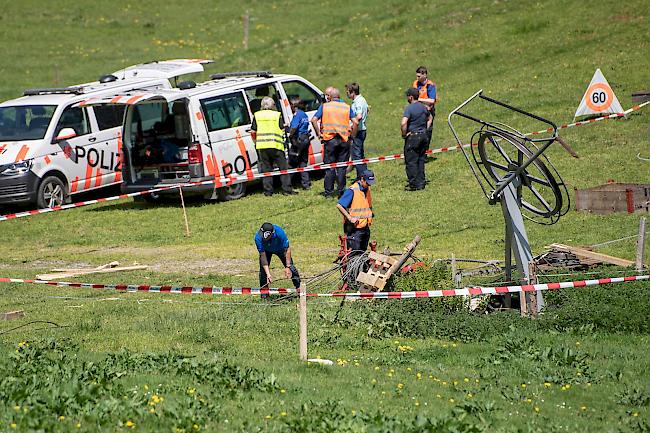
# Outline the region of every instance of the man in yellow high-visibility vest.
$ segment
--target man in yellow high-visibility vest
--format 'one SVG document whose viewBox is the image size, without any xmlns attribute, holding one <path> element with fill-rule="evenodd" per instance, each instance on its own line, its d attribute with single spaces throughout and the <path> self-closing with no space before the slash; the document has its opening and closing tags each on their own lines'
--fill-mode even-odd
<svg viewBox="0 0 650 433">
<path fill-rule="evenodd" d="M 273 171 L 275 165 L 281 170 L 289 169 L 284 149 L 284 138 L 283 134 L 284 124 L 281 113 L 275 110 L 275 103 L 273 99 L 269 97 L 264 97 L 261 102 L 261 109 L 255 113 L 252 125 L 252 135 L 255 142 L 258 155 L 259 167 L 260 173 Z M 297 194 L 292 188 L 289 174 L 280 175 L 284 195 L 290 195 Z M 273 195 L 273 177 L 263 177 L 263 185 L 264 193 L 267 197 Z"/>
</svg>

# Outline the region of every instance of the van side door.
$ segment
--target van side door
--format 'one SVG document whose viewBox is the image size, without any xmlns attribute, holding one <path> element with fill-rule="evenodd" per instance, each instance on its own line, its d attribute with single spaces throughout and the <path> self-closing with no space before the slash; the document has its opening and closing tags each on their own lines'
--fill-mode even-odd
<svg viewBox="0 0 650 433">
<path fill-rule="evenodd" d="M 300 98 L 305 104 L 305 111 L 310 121 L 318 109 L 323 104 L 322 96 L 316 89 L 304 82 L 297 80 L 291 80 L 282 82 L 283 99 L 289 101 L 296 97 Z M 311 122 L 309 126 L 310 133 L 309 165 L 323 162 L 322 144 L 316 135 Z M 294 116 L 291 114 L 290 119 Z"/>
<path fill-rule="evenodd" d="M 207 172 L 211 175 L 233 176 L 240 175 L 246 175 L 250 180 L 257 171 L 257 155 L 254 143 L 250 133 L 252 120 L 249 111 L 248 105 L 243 91 L 235 91 L 231 93 L 209 96 L 200 99 L 201 108 L 208 132 L 208 154 L 203 156 L 206 161 Z"/>
<path fill-rule="evenodd" d="M 104 104 L 92 106 L 89 112 L 92 127 L 95 132 L 96 141 L 90 145 L 87 154 L 93 154 L 87 160 L 95 170 L 93 187 L 106 186 L 121 182 L 122 176 L 120 163 L 121 141 L 121 128 L 124 116 L 125 105 Z"/>
</svg>

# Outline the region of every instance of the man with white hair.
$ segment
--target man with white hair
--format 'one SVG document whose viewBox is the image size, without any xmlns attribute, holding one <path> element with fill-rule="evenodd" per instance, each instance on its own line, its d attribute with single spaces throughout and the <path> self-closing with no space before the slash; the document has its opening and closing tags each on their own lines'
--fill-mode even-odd
<svg viewBox="0 0 650 433">
<path fill-rule="evenodd" d="M 258 155 L 259 167 L 260 173 L 273 171 L 276 166 L 281 170 L 289 169 L 284 150 L 284 143 L 283 130 L 285 126 L 282 118 L 282 114 L 276 110 L 275 102 L 272 98 L 267 96 L 262 99 L 261 104 L 261 110 L 255 112 L 252 127 L 252 136 L 255 142 Z M 292 188 L 289 174 L 280 175 L 284 195 L 292 195 L 297 193 Z M 273 177 L 263 177 L 263 185 L 264 193 L 267 197 L 273 195 Z"/>
</svg>

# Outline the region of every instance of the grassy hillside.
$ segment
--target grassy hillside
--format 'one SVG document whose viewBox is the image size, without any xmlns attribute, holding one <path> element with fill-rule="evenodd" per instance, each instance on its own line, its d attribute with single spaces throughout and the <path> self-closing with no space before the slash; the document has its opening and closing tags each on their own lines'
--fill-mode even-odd
<svg viewBox="0 0 650 433">
<path fill-rule="evenodd" d="M 36 331 L 33 326 L 10 331 L 10 322 L 0 326 L 0 353 L 18 353 L 0 363 L 8 378 L 26 358 L 45 363 L 58 358 L 71 367 L 54 378 L 55 383 L 84 379 L 82 360 L 97 361 L 96 376 L 125 373 L 118 385 L 104 381 L 107 402 L 91 416 L 75 405 L 32 416 L 13 408 L 24 404 L 6 397 L 0 411 L 0 431 L 9 431 L 13 422 L 26 431 L 29 420 L 49 420 L 38 425 L 49 431 L 74 429 L 78 419 L 89 432 L 101 424 L 106 431 L 134 428 L 190 431 L 196 428 L 223 431 L 318 431 L 376 431 L 380 425 L 394 425 L 393 431 L 421 431 L 421 417 L 431 417 L 429 431 L 647 431 L 649 385 L 646 329 L 599 327 L 606 318 L 625 318 L 626 304 L 642 298 L 648 283 L 640 283 L 629 301 L 603 290 L 588 326 L 580 326 L 589 299 L 571 305 L 572 323 L 534 325 L 509 316 L 454 318 L 446 334 L 370 336 L 369 321 L 388 322 L 357 307 L 343 310 L 343 324 L 331 324 L 338 304 L 312 303 L 310 316 L 311 354 L 341 360 L 335 369 L 321 370 L 297 363 L 296 322 L 294 305 L 271 308 L 246 299 L 214 305 L 204 298 L 176 298 L 164 303 L 156 296 L 116 296 L 103 293 L 12 285 L 0 285 L 0 312 L 23 308 L 27 314 L 16 326 L 35 320 L 50 320 L 69 327 Z M 440 95 L 432 148 L 455 144 L 446 122 L 448 112 L 478 89 L 562 124 L 570 121 L 596 68 L 601 68 L 625 109 L 631 106 L 631 92 L 649 88 L 650 10 L 646 1 L 604 2 L 552 1 L 439 1 L 412 5 L 402 1 L 245 2 L 240 5 L 224 1 L 146 2 L 27 1 L 6 3 L 0 16 L 1 100 L 17 97 L 27 87 L 76 84 L 141 61 L 193 57 L 215 58 L 217 71 L 262 69 L 299 74 L 323 88 L 356 80 L 372 107 L 366 149 L 369 156 L 402 152 L 399 123 L 405 102 L 404 93 L 420 64 L 427 65 Z M 308 277 L 329 268 L 336 255 L 341 222 L 334 202 L 320 197 L 322 180 L 313 189 L 295 196 L 266 198 L 257 190 L 239 201 L 223 203 L 192 202 L 187 209 L 192 235 L 186 238 L 179 205 L 148 206 L 124 201 L 0 223 L 1 276 L 28 277 L 55 267 L 83 264 L 99 265 L 114 260 L 152 265 L 152 271 L 93 277 L 91 281 L 176 284 L 257 285 L 257 258 L 251 239 L 261 223 L 269 219 L 288 230 L 299 271 Z M 372 234 L 381 247 L 400 248 L 419 233 L 423 238 L 417 255 L 432 259 L 450 256 L 501 260 L 503 253 L 503 223 L 500 208 L 488 205 L 461 154 L 451 153 L 432 158 L 426 167 L 430 185 L 422 192 L 406 193 L 403 162 L 387 162 L 373 166 L 379 180 L 372 193 L 377 217 Z M 577 160 L 555 145 L 548 154 L 571 189 L 594 186 L 608 181 L 650 183 L 650 166 L 635 155 L 650 157 L 649 107 L 627 118 L 563 131 L 562 135 L 581 157 Z M 639 215 L 620 214 L 604 217 L 571 211 L 554 226 L 526 225 L 535 253 L 551 242 L 589 245 L 637 233 Z M 144 413 L 136 396 L 118 410 L 122 392 L 143 397 L 145 409 L 157 383 L 170 406 L 158 419 Z M 193 376 L 182 360 L 164 357 L 168 351 L 198 356 L 199 370 L 214 379 Z M 634 240 L 608 245 L 598 251 L 634 259 Z M 51 338 L 70 340 L 60 350 L 45 342 L 14 352 L 21 341 Z M 206 408 L 187 390 L 193 387 L 219 401 L 218 408 Z M 242 16 L 248 10 L 251 18 L 249 50 L 242 50 Z M 457 329 L 485 329 L 494 331 L 476 341 L 454 334 Z M 208 360 L 209 352 L 254 372 L 237 371 Z M 103 356 L 124 348 L 135 352 L 109 362 Z M 179 366 L 177 370 L 156 371 L 162 364 Z M 501 357 L 502 367 L 490 365 L 492 357 Z M 24 389 L 46 389 L 34 381 Z M 211 420 L 198 419 L 204 409 Z M 47 393 L 74 392 L 59 388 Z"/>
</svg>

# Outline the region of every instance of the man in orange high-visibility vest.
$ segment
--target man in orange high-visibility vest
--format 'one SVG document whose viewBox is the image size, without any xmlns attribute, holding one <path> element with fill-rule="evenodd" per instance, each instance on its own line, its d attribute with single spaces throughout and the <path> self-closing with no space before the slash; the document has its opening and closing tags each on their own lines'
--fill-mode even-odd
<svg viewBox="0 0 650 433">
<path fill-rule="evenodd" d="M 372 209 L 372 202 L 370 190 L 370 186 L 375 183 L 375 176 L 372 171 L 366 170 L 362 174 L 359 180 L 355 182 L 346 190 L 339 200 L 336 207 L 343 216 L 343 226 L 347 241 L 347 247 L 352 251 L 351 255 L 361 254 L 367 250 L 370 237 L 370 227 L 372 224 L 374 216 Z"/>
<path fill-rule="evenodd" d="M 319 107 L 311 121 L 315 131 L 322 143 L 324 163 L 348 162 L 350 154 L 350 138 L 356 135 L 358 123 L 356 116 L 351 107 L 341 100 L 339 90 L 331 87 L 327 95 L 330 100 Z M 339 168 L 326 170 L 324 181 L 324 197 L 330 197 L 334 196 L 334 182 L 336 178 L 338 197 L 342 195 L 346 186 L 346 167 Z"/>
<path fill-rule="evenodd" d="M 437 100 L 437 88 L 435 83 L 428 79 L 428 69 L 424 66 L 419 66 L 416 71 L 416 79 L 411 86 L 419 91 L 418 101 L 424 104 L 429 109 L 432 121 L 435 117 L 435 107 Z M 433 123 L 431 121 L 431 125 L 427 128 L 427 150 L 429 149 L 432 136 Z"/>
</svg>

